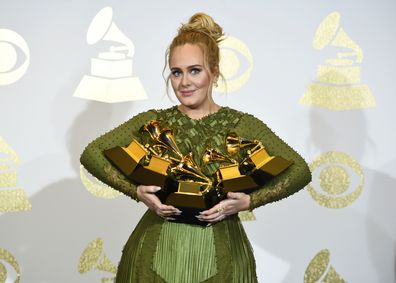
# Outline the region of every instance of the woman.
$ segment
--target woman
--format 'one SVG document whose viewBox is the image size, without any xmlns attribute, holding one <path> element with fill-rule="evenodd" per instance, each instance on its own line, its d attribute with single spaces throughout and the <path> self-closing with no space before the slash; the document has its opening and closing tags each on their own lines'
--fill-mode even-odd
<svg viewBox="0 0 396 283">
<path fill-rule="evenodd" d="M 140 221 L 124 247 L 115 282 L 123 283 L 131 282 L 257 282 L 254 259 L 251 247 L 238 217 L 238 211 L 251 210 L 264 204 L 284 198 L 303 188 L 312 179 L 309 170 L 304 160 L 298 154 L 279 138 L 263 123 L 251 115 L 217 105 L 212 98 L 212 87 L 221 76 L 219 68 L 219 49 L 218 44 L 223 34 L 222 29 L 206 14 L 199 13 L 192 16 L 187 24 L 182 25 L 168 50 L 167 59 L 171 73 L 168 79 L 180 104 L 165 110 L 151 110 L 139 114 L 123 124 L 90 143 L 81 156 L 81 163 L 95 176 L 109 185 L 138 201 L 142 201 L 149 208 Z M 207 144 L 222 152 L 225 135 L 232 131 L 245 138 L 260 140 L 271 155 L 281 156 L 286 159 L 293 162 L 292 166 L 259 189 L 249 194 L 241 193 L 228 193 L 227 198 L 213 207 L 197 215 L 197 219 L 211 223 L 209 227 L 169 222 L 182 212 L 173 206 L 162 204 L 155 194 L 161 188 L 133 184 L 109 164 L 102 152 L 112 147 L 128 145 L 133 139 L 140 139 L 139 129 L 146 122 L 153 119 L 165 121 L 169 127 L 176 131 L 175 139 L 182 153 L 192 152 L 196 162 L 207 176 L 211 176 L 219 167 L 218 163 L 206 165 L 199 160 Z"/>
</svg>

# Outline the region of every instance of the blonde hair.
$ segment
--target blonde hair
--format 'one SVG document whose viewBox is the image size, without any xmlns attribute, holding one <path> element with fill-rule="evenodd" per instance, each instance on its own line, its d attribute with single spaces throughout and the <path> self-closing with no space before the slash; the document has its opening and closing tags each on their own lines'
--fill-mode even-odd
<svg viewBox="0 0 396 283">
<path fill-rule="evenodd" d="M 202 50 L 204 58 L 204 67 L 209 73 L 221 77 L 224 81 L 224 78 L 220 71 L 219 66 L 220 57 L 219 44 L 223 39 L 224 35 L 222 28 L 208 15 L 204 13 L 197 13 L 191 16 L 187 24 L 182 24 L 178 30 L 178 33 L 172 41 L 166 52 L 165 59 L 165 64 L 163 72 L 164 73 L 166 69 L 170 64 L 174 49 L 185 44 L 191 44 L 198 45 Z M 170 75 L 166 79 L 166 85 L 168 90 Z"/>
</svg>

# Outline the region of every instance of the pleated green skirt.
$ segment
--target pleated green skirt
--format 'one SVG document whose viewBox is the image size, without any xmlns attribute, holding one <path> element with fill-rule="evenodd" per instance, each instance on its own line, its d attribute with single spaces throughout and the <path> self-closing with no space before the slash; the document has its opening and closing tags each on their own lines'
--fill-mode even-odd
<svg viewBox="0 0 396 283">
<path fill-rule="evenodd" d="M 123 250 L 116 277 L 116 283 L 131 283 L 139 282 L 146 283 L 157 282 L 178 283 L 213 282 L 220 283 L 224 282 L 247 283 L 257 282 L 255 263 L 251 246 L 241 223 L 237 215 L 230 217 L 216 224 L 209 227 L 168 222 L 159 217 L 154 213 L 148 210 L 144 215 L 129 238 Z"/>
</svg>

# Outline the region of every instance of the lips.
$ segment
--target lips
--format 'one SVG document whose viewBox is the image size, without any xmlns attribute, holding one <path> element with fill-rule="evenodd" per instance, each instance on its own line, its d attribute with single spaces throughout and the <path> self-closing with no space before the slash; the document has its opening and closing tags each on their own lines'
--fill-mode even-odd
<svg viewBox="0 0 396 283">
<path fill-rule="evenodd" d="M 195 90 L 191 90 L 187 91 L 180 91 L 181 95 L 185 97 L 188 97 L 193 95 L 194 91 Z"/>
</svg>

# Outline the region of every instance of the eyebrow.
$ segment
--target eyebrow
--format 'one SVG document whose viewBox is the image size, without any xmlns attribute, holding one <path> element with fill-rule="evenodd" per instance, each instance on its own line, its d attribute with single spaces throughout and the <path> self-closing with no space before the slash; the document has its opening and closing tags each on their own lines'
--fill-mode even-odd
<svg viewBox="0 0 396 283">
<path fill-rule="evenodd" d="M 203 68 L 203 66 L 199 64 L 195 64 L 193 65 L 187 66 L 187 69 L 190 69 L 198 67 Z M 171 70 L 180 69 L 179 67 L 172 67 Z"/>
</svg>

